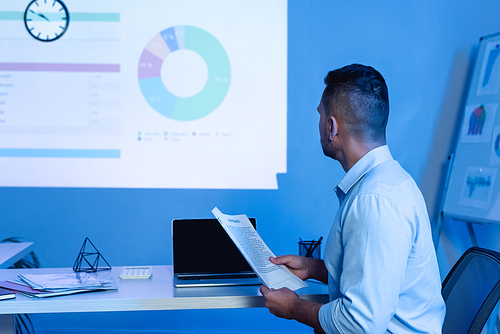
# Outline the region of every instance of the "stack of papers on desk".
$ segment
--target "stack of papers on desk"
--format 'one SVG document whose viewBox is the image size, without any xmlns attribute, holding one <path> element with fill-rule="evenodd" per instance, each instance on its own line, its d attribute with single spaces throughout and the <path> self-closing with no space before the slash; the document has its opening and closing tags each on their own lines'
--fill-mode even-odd
<svg viewBox="0 0 500 334">
<path fill-rule="evenodd" d="M 74 273 L 72 274 L 19 274 L 19 280 L 0 282 L 0 287 L 16 291 L 27 296 L 41 298 L 80 293 L 87 292 L 118 289 L 116 284 L 113 280 L 101 278 L 94 273 Z"/>
<path fill-rule="evenodd" d="M 0 289 L 0 300 L 8 299 L 12 299 L 16 297 L 14 292 L 13 291 L 1 288 Z"/>
</svg>

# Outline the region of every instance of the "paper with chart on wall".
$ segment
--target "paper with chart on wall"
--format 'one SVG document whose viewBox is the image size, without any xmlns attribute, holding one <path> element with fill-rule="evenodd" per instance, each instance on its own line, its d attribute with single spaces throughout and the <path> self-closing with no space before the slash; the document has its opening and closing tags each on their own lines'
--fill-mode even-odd
<svg viewBox="0 0 500 334">
<path fill-rule="evenodd" d="M 462 187 L 462 192 L 458 203 L 461 205 L 472 207 L 485 210 L 489 208 L 493 193 L 493 189 L 497 172 L 497 168 L 492 168 L 469 166 L 467 168 Z"/>
<path fill-rule="evenodd" d="M 464 121 L 462 126 L 461 143 L 488 143 L 491 139 L 493 128 L 496 118 L 498 103 L 487 103 L 483 104 L 472 104 L 465 107 Z"/>
<path fill-rule="evenodd" d="M 487 44 L 485 51 L 481 69 L 480 74 L 478 81 L 478 85 L 476 94 L 479 96 L 486 95 L 497 94 L 500 89 L 500 44 L 498 41 L 494 41 Z"/>
<path fill-rule="evenodd" d="M 270 262 L 269 258 L 275 256 L 254 228 L 246 215 L 224 215 L 216 206 L 212 212 L 255 272 L 268 288 L 272 288 L 277 289 L 285 287 L 294 290 L 307 286 L 307 284 L 296 276 L 287 268 L 283 265 L 277 265 Z"/>
</svg>

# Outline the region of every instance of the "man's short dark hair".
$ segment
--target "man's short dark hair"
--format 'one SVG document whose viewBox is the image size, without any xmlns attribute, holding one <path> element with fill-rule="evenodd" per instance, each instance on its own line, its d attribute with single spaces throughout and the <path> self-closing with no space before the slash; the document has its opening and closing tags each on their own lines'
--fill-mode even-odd
<svg viewBox="0 0 500 334">
<path fill-rule="evenodd" d="M 326 85 L 322 98 L 322 103 L 329 115 L 333 115 L 340 118 L 350 133 L 356 138 L 360 140 L 376 141 L 385 140 L 385 131 L 388 120 L 389 109 L 388 90 L 384 79 L 378 71 L 371 67 L 358 64 L 352 64 L 329 72 L 324 81 Z"/>
</svg>

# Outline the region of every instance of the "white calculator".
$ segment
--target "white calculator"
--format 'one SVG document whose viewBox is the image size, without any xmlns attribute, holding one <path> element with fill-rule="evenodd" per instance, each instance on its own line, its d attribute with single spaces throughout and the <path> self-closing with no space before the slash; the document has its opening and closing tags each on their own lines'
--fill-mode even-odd
<svg viewBox="0 0 500 334">
<path fill-rule="evenodd" d="M 152 273 L 152 267 L 148 266 L 144 267 L 145 266 L 138 266 L 136 267 L 127 267 L 123 268 L 120 274 L 120 278 L 123 279 L 147 279 L 151 277 Z"/>
</svg>

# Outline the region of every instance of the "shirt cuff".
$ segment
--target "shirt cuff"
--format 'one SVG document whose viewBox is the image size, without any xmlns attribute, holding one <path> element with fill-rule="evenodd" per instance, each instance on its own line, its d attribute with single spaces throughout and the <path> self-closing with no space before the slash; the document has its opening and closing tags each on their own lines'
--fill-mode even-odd
<svg viewBox="0 0 500 334">
<path fill-rule="evenodd" d="M 338 302 L 334 301 L 323 305 L 318 312 L 318 316 L 319 322 L 324 332 L 328 334 L 344 334 L 337 329 L 335 316 L 334 317 L 335 312 L 334 310 L 337 303 Z"/>
</svg>

